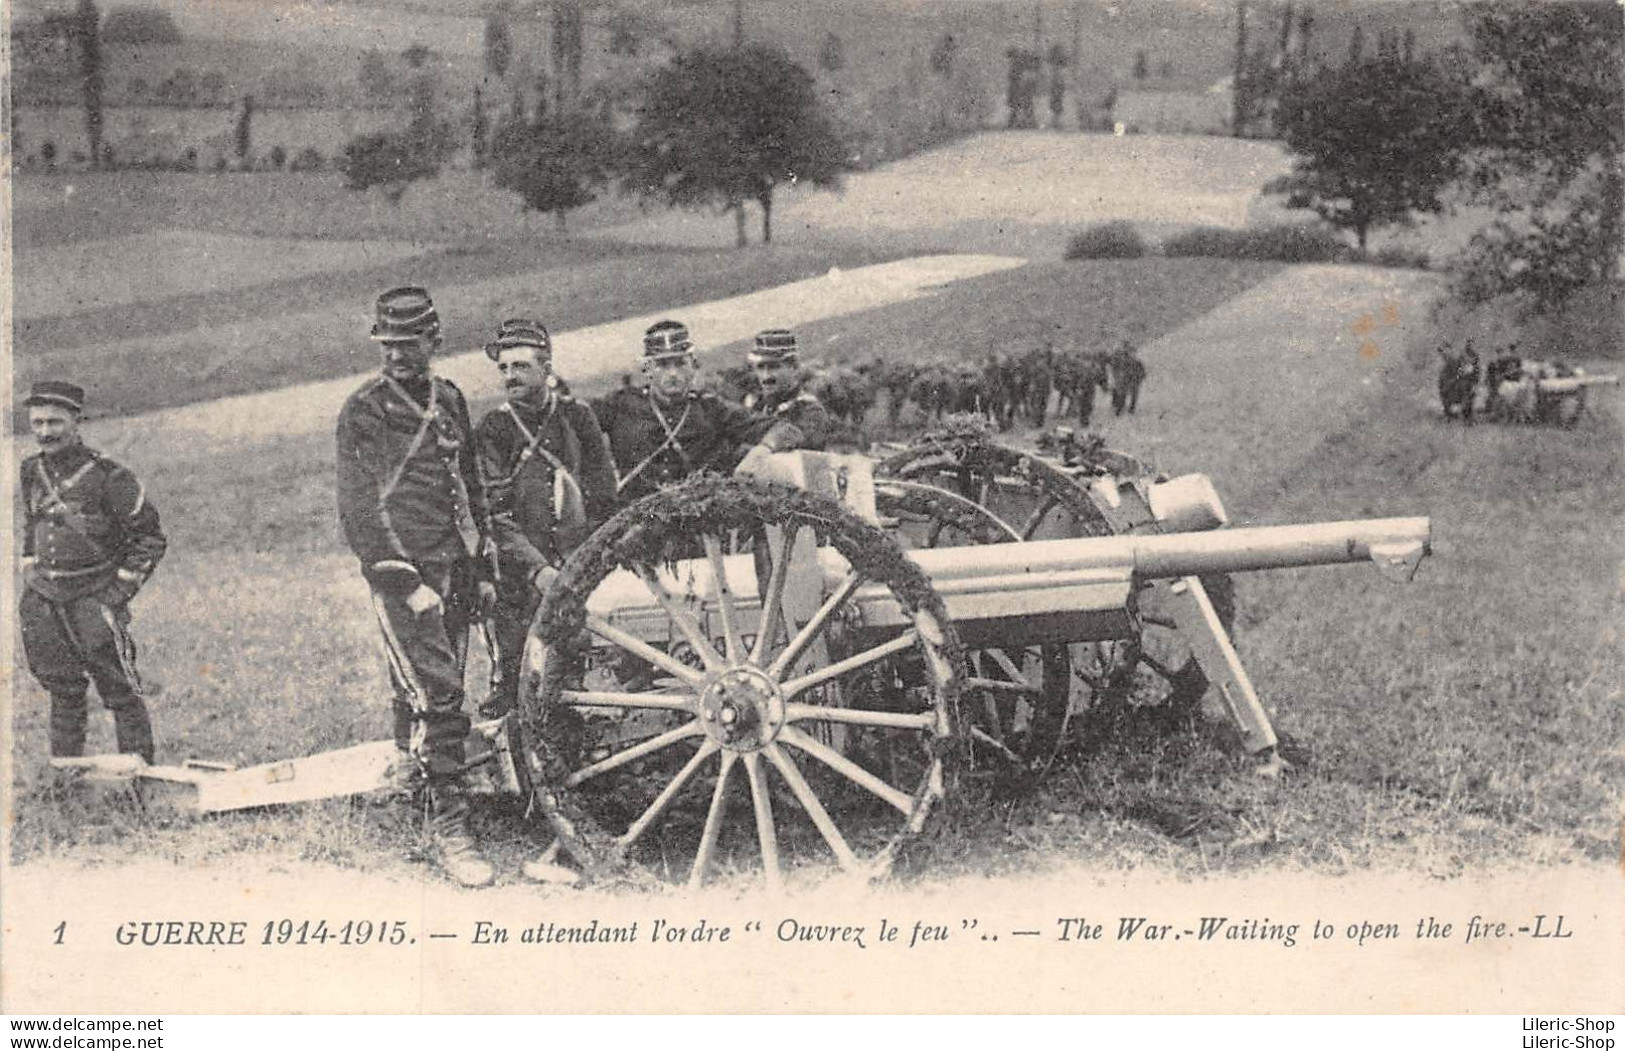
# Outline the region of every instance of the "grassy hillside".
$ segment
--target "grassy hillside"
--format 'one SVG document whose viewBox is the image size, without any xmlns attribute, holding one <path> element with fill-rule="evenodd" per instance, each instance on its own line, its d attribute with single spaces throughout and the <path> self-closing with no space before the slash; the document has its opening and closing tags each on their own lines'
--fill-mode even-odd
<svg viewBox="0 0 1625 1051">
<path fill-rule="evenodd" d="M 1426 287 L 1368 271 L 1277 271 L 1266 286 L 1230 300 L 1146 350 L 1152 374 L 1141 416 L 1108 424 L 1126 449 L 1160 448 L 1163 459 L 1214 471 L 1234 515 L 1253 522 L 1430 512 L 1437 549 L 1416 583 L 1400 587 L 1358 567 L 1260 574 L 1244 583 L 1239 641 L 1245 661 L 1291 742 L 1298 773 L 1282 782 L 1254 782 L 1205 737 L 1106 740 L 1068 759 L 1031 793 L 987 799 L 940 832 L 929 871 L 992 873 L 1075 859 L 1104 869 L 1146 866 L 1183 873 L 1308 869 L 1329 874 L 1377 868 L 1455 875 L 1508 863 L 1564 864 L 1614 859 L 1625 725 L 1614 564 L 1621 546 L 1620 412 L 1606 397 L 1576 432 L 1444 425 L 1431 403 L 1431 363 L 1414 313 Z M 385 723 L 381 676 L 360 581 L 336 534 L 328 437 L 315 435 L 239 451 L 145 446 L 132 457 L 171 528 L 172 554 L 136 610 L 147 669 L 168 685 L 156 709 L 163 753 L 251 763 L 380 737 Z M 274 862 L 318 861 L 409 875 L 418 832 L 399 812 L 337 802 L 166 827 L 114 808 L 53 797 L 43 787 L 44 699 L 31 681 L 18 679 L 16 858 L 54 857 L 90 864 L 159 856 L 185 864 L 247 854 Z M 1149 261 L 1113 272 L 1111 262 L 1036 268 L 1018 290 L 1009 274 L 950 286 L 926 308 L 905 304 L 811 329 L 822 352 L 924 353 L 1005 345 L 1017 315 L 1068 320 L 1074 331 L 1165 331 L 1249 283 L 1244 272 L 1218 263 Z M 1349 320 L 1390 301 L 1403 324 L 1382 330 L 1381 356 L 1354 354 Z M 486 832 L 510 867 L 530 838 L 514 814 L 485 815 Z M 954 319 L 950 338 L 930 327 L 926 315 Z"/>
</svg>

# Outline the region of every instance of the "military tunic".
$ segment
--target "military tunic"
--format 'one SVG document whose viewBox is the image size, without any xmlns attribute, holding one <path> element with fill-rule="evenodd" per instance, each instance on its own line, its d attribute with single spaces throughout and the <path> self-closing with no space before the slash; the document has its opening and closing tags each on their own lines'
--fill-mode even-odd
<svg viewBox="0 0 1625 1051">
<path fill-rule="evenodd" d="M 513 400 L 484 416 L 475 434 L 482 475 L 487 481 L 491 516 L 500 568 L 495 620 L 502 686 L 481 713 L 490 716 L 503 715 L 513 707 L 521 665 L 524 639 L 542 597 L 531 582 L 539 568 L 561 565 L 565 557 L 613 513 L 616 496 L 615 468 L 606 439 L 591 408 L 566 394 L 553 393 L 541 404 Z"/>
<path fill-rule="evenodd" d="M 747 399 L 746 405 L 760 413 L 756 441 L 775 452 L 798 450 L 825 451 L 832 442 L 838 441 L 842 432 L 842 425 L 811 392 L 803 388 L 775 399 L 754 395 Z"/>
<path fill-rule="evenodd" d="M 19 610 L 25 654 L 31 672 L 51 696 L 51 743 L 54 756 L 77 756 L 83 753 L 87 721 L 86 694 L 93 679 L 103 705 L 114 712 L 119 751 L 153 760 L 152 733 L 135 664 L 136 650 L 129 632 L 128 602 L 153 572 L 168 548 L 158 514 L 138 480 L 124 467 L 79 443 L 51 453 L 31 456 L 22 463 L 18 493 L 25 517 L 23 540 L 24 589 Z"/>
<path fill-rule="evenodd" d="M 397 746 L 412 750 L 433 780 L 461 774 L 469 719 L 463 711 L 465 693 L 463 679 L 474 582 L 482 571 L 469 560 L 469 534 L 492 535 L 484 488 L 479 471 L 466 399 L 452 382 L 433 375 L 414 390 L 385 376 L 369 381 L 350 396 L 340 414 L 336 431 L 338 510 L 343 531 L 372 589 L 372 600 L 389 659 Z M 405 601 L 421 583 L 440 595 L 441 604 L 416 614 Z"/>
<path fill-rule="evenodd" d="M 624 505 L 656 492 L 662 485 L 674 483 L 702 470 L 730 473 L 765 429 L 759 416 L 710 392 L 690 391 L 685 399 L 665 406 L 647 392 L 621 389 L 599 403 L 598 413 L 620 472 L 620 499 Z"/>
</svg>

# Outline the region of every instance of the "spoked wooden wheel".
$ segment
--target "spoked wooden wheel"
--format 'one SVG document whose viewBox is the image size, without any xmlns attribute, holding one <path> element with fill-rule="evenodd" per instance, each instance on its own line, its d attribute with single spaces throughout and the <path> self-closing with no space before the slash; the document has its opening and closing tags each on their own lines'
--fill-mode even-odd
<svg viewBox="0 0 1625 1051">
<path fill-rule="evenodd" d="M 1019 541 L 1111 534 L 1111 529 L 1086 491 L 1065 471 L 1043 457 L 996 443 L 983 434 L 946 432 L 927 436 L 905 451 L 887 457 L 877 467 L 877 476 L 926 483 L 956 493 L 1009 525 Z"/>
<path fill-rule="evenodd" d="M 1047 768 L 1060 750 L 1068 727 L 1073 680 L 1069 648 L 1059 644 L 1037 644 L 1029 646 L 1012 645 L 973 650 L 968 654 L 964 698 L 965 728 L 973 743 L 972 758 L 985 756 L 1027 770 Z M 876 508 L 882 520 L 906 549 L 970 546 L 1020 541 L 1020 532 L 989 509 L 951 491 L 927 483 L 895 478 L 876 479 Z"/>
<path fill-rule="evenodd" d="M 1137 716 L 1150 719 L 1162 728 L 1173 729 L 1193 718 L 1210 682 L 1175 625 L 1169 606 L 1174 589 L 1184 587 L 1183 581 L 1159 581 L 1140 589 L 1135 599 L 1142 631 L 1134 638 L 1074 646 L 1074 673 L 1088 685 L 1091 693 L 1090 722 L 1097 732 L 1109 732 L 1112 725 Z M 1235 616 L 1234 584 L 1227 574 L 1209 574 L 1199 579 L 1226 634 L 1232 634 Z"/>
<path fill-rule="evenodd" d="M 568 561 L 532 629 L 520 694 L 520 729 L 537 800 L 567 850 L 593 875 L 632 861 L 666 879 L 699 885 L 710 877 L 754 870 L 771 886 L 833 860 L 840 869 L 867 879 L 885 874 L 901 842 L 920 831 L 950 779 L 963 657 L 952 626 L 930 583 L 887 535 L 837 504 L 802 492 L 714 477 L 697 479 L 634 504 L 593 535 Z M 725 554 L 742 537 L 755 538 L 753 553 Z M 679 649 L 698 656 L 698 667 L 684 661 Z"/>
</svg>

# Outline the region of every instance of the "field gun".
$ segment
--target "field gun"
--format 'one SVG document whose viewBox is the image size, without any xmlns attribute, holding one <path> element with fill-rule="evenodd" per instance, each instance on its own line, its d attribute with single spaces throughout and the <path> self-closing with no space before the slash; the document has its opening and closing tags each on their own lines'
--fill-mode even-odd
<svg viewBox="0 0 1625 1051">
<path fill-rule="evenodd" d="M 1235 609 L 1230 573 L 1365 561 L 1407 580 L 1430 550 L 1427 518 L 1395 518 L 1232 529 L 1214 488 L 1199 474 L 1165 480 L 1139 462 L 1090 444 L 1053 458 L 994 444 L 976 434 L 938 436 L 882 459 L 799 452 L 771 457 L 757 478 L 698 477 L 624 509 L 571 555 L 542 606 L 526 642 L 517 712 L 477 726 L 471 739 L 489 790 L 530 796 L 551 825 L 557 844 L 590 875 L 605 876 L 632 860 L 695 886 L 719 874 L 757 866 L 769 885 L 828 863 L 863 879 L 881 875 L 967 770 L 1037 776 L 1063 756 L 1091 712 L 1114 709 L 1193 719 L 1202 700 L 1235 728 L 1241 747 L 1265 773 L 1279 770 L 1276 734 L 1229 636 Z M 393 744 L 384 742 L 237 771 L 156 768 L 132 773 L 143 789 L 163 788 L 200 813 L 356 793 L 381 787 Z"/>
<path fill-rule="evenodd" d="M 1494 362 L 1488 383 L 1489 391 L 1488 407 L 1492 413 L 1523 423 L 1554 423 L 1567 427 L 1574 427 L 1583 415 L 1589 390 L 1595 387 L 1618 385 L 1619 376 L 1611 374 L 1590 374 L 1562 363 L 1519 359 Z"/>
<path fill-rule="evenodd" d="M 1279 770 L 1275 732 L 1230 639 L 1231 572 L 1369 561 L 1399 579 L 1410 579 L 1431 545 L 1427 518 L 1399 518 L 1233 529 L 1206 478 L 1095 471 L 1099 457 L 1072 465 L 975 441 L 932 445 L 880 461 L 815 453 L 782 454 L 755 480 L 704 478 L 662 492 L 615 517 L 570 559 L 533 629 L 525 662 L 518 723 L 526 778 L 566 850 L 590 870 L 614 869 L 630 856 L 659 859 L 666 876 L 698 885 L 750 853 L 770 885 L 817 853 L 860 877 L 882 873 L 967 766 L 1012 765 L 1031 775 L 1061 755 L 1079 708 L 1107 704 L 1187 712 L 1210 690 L 1261 768 Z"/>
</svg>

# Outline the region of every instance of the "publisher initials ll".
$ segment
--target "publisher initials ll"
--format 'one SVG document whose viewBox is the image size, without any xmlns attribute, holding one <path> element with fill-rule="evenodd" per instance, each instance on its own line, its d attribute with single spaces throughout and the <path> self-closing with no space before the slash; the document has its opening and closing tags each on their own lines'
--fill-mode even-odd
<svg viewBox="0 0 1625 1051">
<path fill-rule="evenodd" d="M 1530 936 L 1534 938 L 1567 938 L 1572 937 L 1572 931 L 1564 931 L 1564 914 L 1556 915 L 1554 926 L 1549 930 L 1545 930 L 1546 914 L 1537 914 L 1534 928 Z"/>
</svg>

